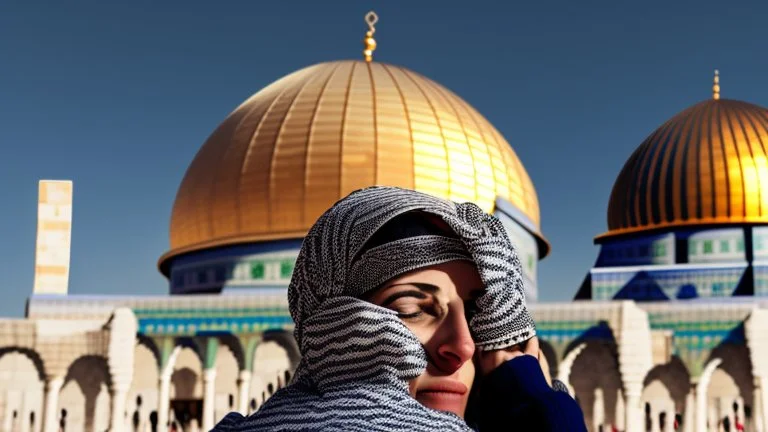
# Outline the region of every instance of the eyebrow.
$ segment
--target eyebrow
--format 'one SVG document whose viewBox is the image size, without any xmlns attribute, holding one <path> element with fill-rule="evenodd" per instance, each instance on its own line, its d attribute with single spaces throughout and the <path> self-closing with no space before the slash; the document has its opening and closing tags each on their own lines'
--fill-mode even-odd
<svg viewBox="0 0 768 432">
<path fill-rule="evenodd" d="M 420 282 L 403 282 L 401 283 L 393 284 L 388 286 L 387 288 L 395 287 L 400 286 L 413 286 L 417 288 L 422 291 L 429 292 L 427 293 L 432 293 L 436 292 L 440 290 L 439 286 L 428 283 Z"/>
</svg>

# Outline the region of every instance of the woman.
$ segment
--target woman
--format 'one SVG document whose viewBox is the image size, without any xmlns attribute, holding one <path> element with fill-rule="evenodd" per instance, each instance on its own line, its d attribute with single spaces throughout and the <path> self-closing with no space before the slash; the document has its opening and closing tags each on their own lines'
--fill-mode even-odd
<svg viewBox="0 0 768 432">
<path fill-rule="evenodd" d="M 488 430 L 586 430 L 579 409 L 569 395 L 549 389 L 535 356 L 538 351 L 534 325 L 525 304 L 520 262 L 500 222 L 471 203 L 457 204 L 413 191 L 388 187 L 374 187 L 352 193 L 321 216 L 304 240 L 288 291 L 289 308 L 296 326 L 294 333 L 302 355 L 293 383 L 271 397 L 260 410 L 247 418 L 231 413 L 215 428 L 220 431 L 298 430 L 413 431 L 470 431 L 465 414 L 484 432 Z"/>
</svg>

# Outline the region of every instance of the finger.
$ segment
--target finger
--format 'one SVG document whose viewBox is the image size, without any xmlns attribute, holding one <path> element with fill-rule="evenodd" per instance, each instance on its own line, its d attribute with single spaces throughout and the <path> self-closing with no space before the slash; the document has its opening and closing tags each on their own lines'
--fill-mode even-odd
<svg viewBox="0 0 768 432">
<path fill-rule="evenodd" d="M 527 343 L 525 347 L 525 354 L 527 354 L 538 357 L 538 354 L 540 349 L 539 345 L 538 338 L 534 336 L 534 337 L 530 339 Z"/>
<path fill-rule="evenodd" d="M 543 352 L 539 351 L 539 363 L 541 367 L 543 373 L 547 382 L 550 386 L 552 385 L 552 381 L 549 365 L 545 356 Z"/>
</svg>

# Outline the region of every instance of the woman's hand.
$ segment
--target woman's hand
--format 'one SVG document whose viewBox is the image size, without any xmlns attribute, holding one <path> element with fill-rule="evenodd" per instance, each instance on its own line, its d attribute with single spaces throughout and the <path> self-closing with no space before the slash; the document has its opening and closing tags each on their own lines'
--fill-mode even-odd
<svg viewBox="0 0 768 432">
<path fill-rule="evenodd" d="M 537 357 L 547 382 L 551 387 L 551 378 L 548 364 L 546 359 L 540 349 L 537 337 L 533 337 L 522 344 L 515 345 L 515 346 L 500 350 L 488 351 L 476 351 L 476 363 L 482 375 L 487 375 L 503 363 L 519 356 L 526 355 Z"/>
</svg>

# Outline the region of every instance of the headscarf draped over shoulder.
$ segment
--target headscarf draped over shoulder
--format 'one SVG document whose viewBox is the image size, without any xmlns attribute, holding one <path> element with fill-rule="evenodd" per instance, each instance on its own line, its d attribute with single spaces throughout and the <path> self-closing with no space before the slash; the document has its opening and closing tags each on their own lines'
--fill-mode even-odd
<svg viewBox="0 0 768 432">
<path fill-rule="evenodd" d="M 422 374 L 427 364 L 426 354 L 420 342 L 391 310 L 363 301 L 359 297 L 392 278 L 411 270 L 459 259 L 474 261 L 486 291 L 477 299 L 477 312 L 469 324 L 478 350 L 494 350 L 512 346 L 535 336 L 535 326 L 526 306 L 520 261 L 500 221 L 471 203 L 456 203 L 409 190 L 391 187 L 371 187 L 354 192 L 338 202 L 321 216 L 304 239 L 288 290 L 288 301 L 302 358 L 292 384 L 279 391 L 256 413 L 247 418 L 234 414 L 226 417 L 216 428 L 221 431 L 271 430 L 296 431 L 340 430 L 395 431 L 469 430 L 464 421 L 455 415 L 426 408 L 409 395 L 407 381 Z M 367 242 L 384 224 L 407 212 L 420 212 L 440 218 L 457 236 L 429 235 L 396 240 L 366 249 Z"/>
</svg>

